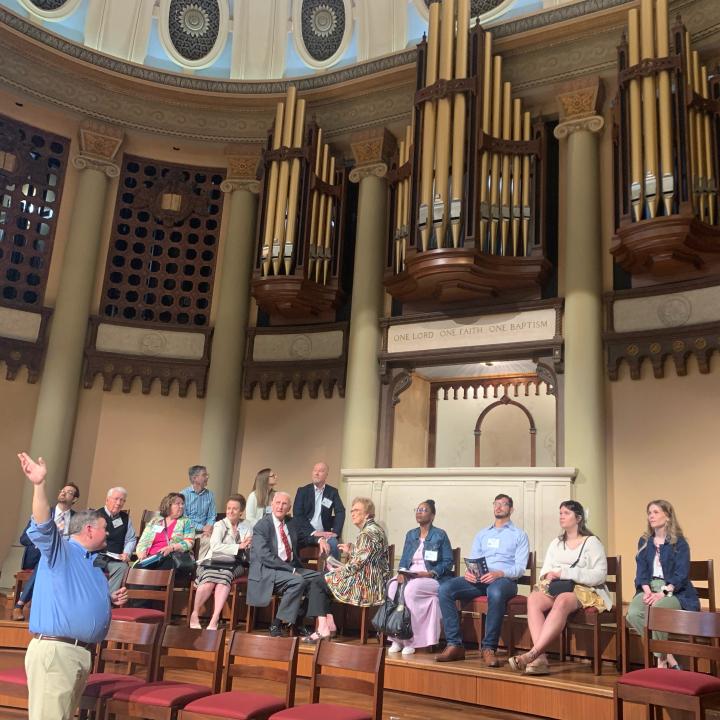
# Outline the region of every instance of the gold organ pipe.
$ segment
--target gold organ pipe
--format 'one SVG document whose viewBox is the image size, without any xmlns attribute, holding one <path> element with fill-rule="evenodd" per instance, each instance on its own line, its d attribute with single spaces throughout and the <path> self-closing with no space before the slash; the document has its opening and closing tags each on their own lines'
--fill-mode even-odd
<svg viewBox="0 0 720 720">
<path fill-rule="evenodd" d="M 523 250 L 523 256 L 527 255 L 529 243 L 530 205 L 530 155 L 524 154 L 522 162 L 523 166 L 522 201 Z M 523 119 L 523 141 L 530 141 L 531 137 L 531 117 L 529 112 L 525 112 Z"/>
<path fill-rule="evenodd" d="M 266 189 L 267 199 L 264 235 L 262 251 L 262 274 L 268 276 L 271 263 L 272 242 L 273 236 L 275 213 L 275 207 L 277 200 L 278 160 L 272 160 L 270 172 Z M 280 149 L 282 138 L 282 131 L 284 108 L 284 103 L 280 102 L 277 106 L 273 135 L 272 150 Z"/>
<path fill-rule="evenodd" d="M 275 210 L 275 218 L 273 235 L 272 262 L 274 274 L 278 276 L 282 260 L 281 255 L 281 248 L 284 244 L 288 186 L 289 178 L 289 164 L 287 160 L 280 163 L 278 182 L 277 199 Z M 286 107 L 283 122 L 282 147 L 290 147 L 292 142 L 296 100 L 296 87 L 291 84 L 288 88 Z"/>
<path fill-rule="evenodd" d="M 307 276 L 312 277 L 317 253 L 316 234 L 316 229 L 319 206 L 319 194 L 317 189 L 313 189 L 311 199 L 311 219 L 309 229 L 309 249 L 307 261 Z M 323 131 L 318 127 L 316 139 L 316 147 L 314 171 L 315 176 L 319 179 L 321 177 L 323 145 L 322 141 L 323 137 Z"/>
<path fill-rule="evenodd" d="M 397 275 L 400 271 L 402 250 L 401 249 L 403 221 L 404 215 L 404 195 L 403 180 L 399 180 L 397 185 L 396 192 L 395 222 L 394 225 L 394 268 Z M 404 139 L 399 142 L 398 164 L 398 168 L 403 167 L 405 160 L 405 152 L 406 144 Z"/>
<path fill-rule="evenodd" d="M 712 132 L 712 121 L 709 113 L 704 113 L 704 128 L 706 155 L 707 189 L 708 207 L 708 219 L 710 224 L 714 225 L 716 221 L 716 213 L 717 191 L 714 164 L 713 160 L 715 153 Z M 708 74 L 707 69 L 704 65 L 701 72 L 702 88 L 702 98 L 709 99 Z"/>
<path fill-rule="evenodd" d="M 492 81 L 493 77 L 492 68 L 493 64 L 492 57 L 492 35 L 486 31 L 484 38 L 483 79 L 482 91 L 483 95 L 482 104 L 482 122 L 481 127 L 483 134 L 489 134 L 491 130 L 491 113 Z M 490 215 L 488 200 L 488 179 L 489 155 L 487 151 L 483 150 L 481 156 L 480 185 L 480 231 L 479 246 L 482 250 L 485 239 Z"/>
<path fill-rule="evenodd" d="M 295 244 L 298 198 L 301 163 L 300 158 L 293 158 L 291 163 L 287 221 L 287 229 L 285 239 L 280 248 L 280 255 L 283 259 L 285 274 L 290 275 L 292 269 Z M 302 148 L 305 119 L 305 99 L 298 99 L 297 104 L 292 148 Z"/>
<path fill-rule="evenodd" d="M 497 152 L 492 153 L 490 180 L 490 209 L 491 213 L 490 230 L 490 253 L 495 255 L 496 247 L 496 241 L 500 214 L 498 202 L 499 184 L 499 170 L 500 158 Z M 502 60 L 501 56 L 495 56 L 493 65 L 492 112 L 492 135 L 497 138 L 501 136 L 501 110 Z"/>
<path fill-rule="evenodd" d="M 512 164 L 512 243 L 512 255 L 516 256 L 517 252 L 519 236 L 521 212 L 520 203 L 520 198 L 521 186 L 523 182 L 521 176 L 521 156 L 517 153 L 513 155 Z M 515 98 L 513 105 L 513 141 L 522 141 L 522 122 L 521 99 Z"/>
<path fill-rule="evenodd" d="M 655 217 L 657 201 L 657 157 L 656 148 L 657 142 L 656 89 L 654 76 L 644 76 L 642 80 L 642 97 L 644 153 L 644 185 L 647 213 L 650 218 Z M 641 0 L 640 14 L 641 22 L 641 59 L 651 59 L 655 58 L 653 25 L 653 9 L 652 0 Z"/>
<path fill-rule="evenodd" d="M 692 202 L 696 212 L 699 206 L 698 167 L 696 140 L 694 131 L 696 111 L 691 105 L 688 110 L 688 140 L 690 160 L 690 181 Z M 690 95 L 693 91 L 693 75 L 692 56 L 690 48 L 690 36 L 688 31 L 685 31 L 684 37 L 685 43 L 685 70 L 686 90 Z"/>
<path fill-rule="evenodd" d="M 436 234 L 437 248 L 444 247 L 448 216 L 448 208 L 447 204 L 450 154 L 450 138 L 451 98 L 448 96 L 438 99 L 436 138 L 435 147 L 435 167 L 434 202 L 432 210 L 433 224 Z M 439 79 L 452 80 L 453 66 L 453 52 L 455 29 L 454 14 L 455 0 L 443 0 L 440 45 Z"/>
<path fill-rule="evenodd" d="M 629 84 L 630 161 L 631 201 L 634 218 L 636 222 L 640 220 L 642 215 L 642 146 L 641 93 L 640 80 L 632 79 Z M 631 9 L 628 13 L 628 60 L 631 67 L 640 63 L 640 57 L 639 15 L 637 9 Z"/>
<path fill-rule="evenodd" d="M 334 196 L 328 196 L 326 207 L 324 242 L 323 275 L 323 284 L 327 284 L 327 281 L 332 253 L 332 218 L 335 201 Z M 335 157 L 331 157 L 328 178 L 328 183 L 334 186 L 335 174 L 335 168 L 336 162 Z"/>
<path fill-rule="evenodd" d="M 674 172 L 672 156 L 671 83 L 669 71 L 665 70 L 659 72 L 658 79 L 659 127 L 660 145 L 661 189 L 665 211 L 665 215 L 670 215 L 672 211 L 674 188 Z M 669 36 L 667 0 L 657 0 L 656 11 L 656 26 L 657 56 L 663 58 L 669 56 Z"/>
<path fill-rule="evenodd" d="M 700 219 L 704 221 L 706 216 L 706 181 L 705 166 L 706 162 L 704 125 L 703 112 L 696 109 L 694 127 L 697 167 L 698 183 L 698 212 Z M 693 50 L 692 55 L 692 88 L 694 93 L 701 95 L 701 90 L 699 53 Z"/>
<path fill-rule="evenodd" d="M 458 247 L 460 239 L 463 189 L 466 124 L 466 98 L 464 92 L 459 92 L 454 95 L 453 118 L 452 151 L 452 188 L 450 198 L 450 213 L 452 240 L 453 247 Z M 455 78 L 467 78 L 467 72 L 468 33 L 470 21 L 470 0 L 458 0 L 457 15 L 457 31 L 455 65 Z"/>
<path fill-rule="evenodd" d="M 324 228 L 325 208 L 328 201 L 328 196 L 323 192 L 319 192 L 319 198 L 320 198 L 316 229 L 316 237 L 317 255 L 315 267 L 315 281 L 319 284 L 322 268 L 322 256 L 324 253 Z M 327 182 L 329 163 L 329 147 L 326 143 L 323 148 L 323 156 L 322 163 L 321 180 Z"/>
<path fill-rule="evenodd" d="M 404 269 L 410 222 L 410 175 L 402 181 L 404 200 L 403 206 L 404 208 L 402 242 L 402 251 L 401 270 Z M 413 126 L 409 124 L 406 128 L 405 144 L 406 150 L 406 162 L 408 162 L 412 156 L 413 130 Z"/>
<path fill-rule="evenodd" d="M 428 250 L 433 208 L 433 178 L 436 110 L 434 100 L 429 100 L 424 103 L 423 112 L 422 155 L 420 183 L 420 203 L 418 223 L 420 230 L 422 251 Z M 429 22 L 428 37 L 426 49 L 427 54 L 426 73 L 426 87 L 434 84 L 437 79 L 437 67 L 438 63 L 440 7 L 438 2 L 432 2 L 429 7 Z"/>
<path fill-rule="evenodd" d="M 510 226 L 510 155 L 505 152 L 502 156 L 501 195 L 501 255 L 507 255 L 507 245 Z M 502 137 L 503 140 L 510 140 L 512 131 L 511 120 L 512 112 L 511 85 L 510 81 L 503 84 Z"/>
</svg>

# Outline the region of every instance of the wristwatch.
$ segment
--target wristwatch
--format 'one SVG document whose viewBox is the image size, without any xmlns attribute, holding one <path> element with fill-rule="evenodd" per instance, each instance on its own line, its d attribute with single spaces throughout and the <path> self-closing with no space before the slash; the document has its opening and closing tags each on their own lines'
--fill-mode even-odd
<svg viewBox="0 0 720 720">
<path fill-rule="evenodd" d="M 672 597 L 673 595 L 673 590 L 666 585 L 661 588 L 662 591 L 664 595 L 668 597 Z"/>
</svg>

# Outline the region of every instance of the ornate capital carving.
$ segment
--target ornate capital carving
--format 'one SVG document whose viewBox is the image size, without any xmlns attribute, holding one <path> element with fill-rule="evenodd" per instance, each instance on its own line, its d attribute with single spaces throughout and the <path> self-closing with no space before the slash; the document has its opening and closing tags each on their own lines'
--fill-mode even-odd
<svg viewBox="0 0 720 720">
<path fill-rule="evenodd" d="M 120 176 L 120 167 L 117 161 L 124 138 L 124 132 L 118 128 L 95 121 L 88 120 L 82 123 L 79 132 L 79 154 L 72 159 L 73 166 L 80 170 L 89 168 L 102 172 L 111 178 Z"/>
<path fill-rule="evenodd" d="M 566 138 L 573 133 L 579 131 L 588 131 L 592 133 L 598 133 L 603 129 L 605 122 L 601 116 L 596 115 L 579 119 L 565 121 L 555 127 L 554 134 L 557 139 L 561 140 Z"/>
<path fill-rule="evenodd" d="M 603 97 L 603 88 L 599 76 L 582 78 L 565 83 L 561 85 L 557 98 L 559 105 L 559 117 L 561 126 L 566 122 L 595 116 L 600 114 Z"/>
<path fill-rule="evenodd" d="M 227 168 L 227 178 L 221 185 L 221 191 L 228 193 L 237 190 L 244 190 L 254 193 L 258 193 L 260 189 L 260 183 L 256 176 L 261 156 L 261 145 L 249 144 L 233 144 L 226 148 Z"/>
<path fill-rule="evenodd" d="M 384 127 L 379 127 L 358 132 L 351 137 L 350 143 L 356 166 L 350 171 L 349 178 L 351 182 L 360 182 L 363 178 L 371 176 L 384 178 L 392 163 L 392 158 L 396 151 L 397 142 L 394 136 Z"/>
</svg>

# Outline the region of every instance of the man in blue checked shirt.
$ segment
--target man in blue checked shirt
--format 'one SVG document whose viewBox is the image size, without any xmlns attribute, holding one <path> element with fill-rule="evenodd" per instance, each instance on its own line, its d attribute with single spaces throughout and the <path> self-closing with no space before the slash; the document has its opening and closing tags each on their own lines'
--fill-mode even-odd
<svg viewBox="0 0 720 720">
<path fill-rule="evenodd" d="M 42 458 L 35 462 L 25 453 L 19 453 L 19 458 L 23 472 L 33 485 L 32 515 L 27 534 L 41 554 L 30 616 L 29 629 L 33 636 L 26 652 L 25 662 L 28 684 L 28 720 L 69 720 L 73 717 L 91 668 L 91 648 L 104 639 L 111 621 L 111 602 L 121 606 L 127 602 L 127 590 L 123 587 L 111 594 L 103 571 L 94 565 L 96 553 L 106 545 L 106 519 L 93 510 L 77 512 L 70 521 L 70 537 L 65 541 L 51 515 L 45 488 L 46 466 Z"/>
<path fill-rule="evenodd" d="M 513 511 L 513 499 L 505 494 L 498 494 L 493 502 L 494 522 L 477 534 L 473 542 L 470 559 L 485 558 L 488 572 L 478 577 L 468 569 L 463 577 L 454 578 L 441 584 L 439 591 L 439 601 L 447 644 L 445 650 L 434 659 L 438 662 L 465 660 L 465 654 L 456 600 L 468 601 L 483 596 L 488 596 L 485 635 L 482 640 L 481 655 L 484 662 L 488 667 L 498 667 L 496 652 L 504 615 L 508 600 L 517 594 L 517 579 L 525 573 L 529 552 L 529 543 L 527 534 L 512 523 L 510 517 Z"/>
<path fill-rule="evenodd" d="M 185 509 L 184 513 L 191 521 L 196 534 L 200 539 L 200 557 L 203 553 L 204 546 L 208 545 L 217 514 L 214 493 L 207 488 L 209 476 L 206 466 L 192 465 L 188 471 L 190 485 L 181 491 L 185 499 Z"/>
</svg>

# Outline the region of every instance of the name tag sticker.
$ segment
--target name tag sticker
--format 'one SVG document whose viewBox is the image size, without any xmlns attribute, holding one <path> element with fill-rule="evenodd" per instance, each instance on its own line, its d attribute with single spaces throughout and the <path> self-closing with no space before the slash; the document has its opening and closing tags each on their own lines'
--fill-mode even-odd
<svg viewBox="0 0 720 720">
<path fill-rule="evenodd" d="M 331 508 L 333 504 L 332 500 L 328 498 L 323 498 L 322 502 L 322 506 L 326 508 Z"/>
<path fill-rule="evenodd" d="M 487 547 L 491 549 L 498 549 L 500 546 L 500 542 L 499 538 L 489 538 L 487 541 Z"/>
<path fill-rule="evenodd" d="M 112 521 L 112 525 L 115 529 L 116 528 L 121 526 L 123 521 L 122 520 L 119 516 L 118 518 L 116 518 Z"/>
<path fill-rule="evenodd" d="M 438 558 L 438 550 L 424 550 L 424 560 L 432 562 L 437 562 Z"/>
<path fill-rule="evenodd" d="M 272 510 L 271 506 L 267 506 L 265 509 L 265 514 L 269 514 L 273 511 Z"/>
</svg>

